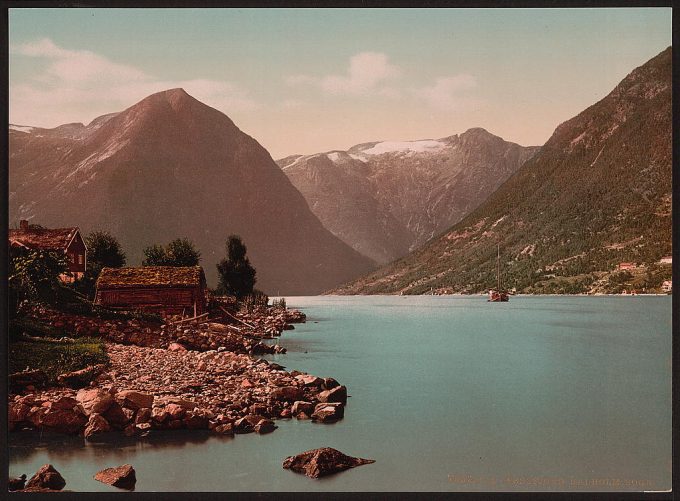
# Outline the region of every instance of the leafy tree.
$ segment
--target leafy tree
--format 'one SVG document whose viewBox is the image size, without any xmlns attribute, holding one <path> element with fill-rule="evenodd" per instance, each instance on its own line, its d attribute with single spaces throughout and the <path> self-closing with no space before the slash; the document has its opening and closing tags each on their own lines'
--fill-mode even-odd
<svg viewBox="0 0 680 501">
<path fill-rule="evenodd" d="M 84 277 L 75 284 L 75 288 L 92 299 L 94 295 L 96 280 L 104 267 L 109 267 L 118 268 L 124 266 L 126 262 L 126 257 L 117 239 L 108 232 L 104 231 L 94 231 L 86 237 L 85 242 L 87 249 L 87 265 Z"/>
<path fill-rule="evenodd" d="M 217 266 L 219 277 L 219 283 L 217 289 L 218 294 L 227 294 L 242 298 L 252 293 L 254 285 L 256 281 L 256 271 L 246 256 L 247 248 L 238 235 L 230 235 L 226 243 L 227 257 L 219 262 Z"/>
<path fill-rule="evenodd" d="M 91 233 L 87 236 L 85 241 L 88 251 L 88 266 L 97 265 L 101 268 L 106 267 L 111 267 L 118 268 L 124 266 L 126 262 L 126 256 L 121 247 L 117 239 L 108 232 L 104 231 L 96 231 Z"/>
<path fill-rule="evenodd" d="M 50 301 L 54 298 L 60 285 L 58 276 L 67 270 L 67 263 L 64 254 L 51 251 L 20 249 L 11 248 L 8 279 L 10 318 L 14 318 L 21 313 L 22 308 L 28 301 Z"/>
<path fill-rule="evenodd" d="M 145 248 L 143 251 L 145 258 L 142 262 L 142 266 L 165 266 L 167 261 L 166 256 L 165 250 L 163 246 L 156 244 Z"/>
<path fill-rule="evenodd" d="M 189 239 L 185 238 L 177 238 L 164 247 L 158 244 L 150 246 L 143 250 L 145 258 L 142 263 L 143 266 L 175 266 L 179 267 L 188 266 L 198 266 L 200 259 L 200 253 Z"/>
<path fill-rule="evenodd" d="M 168 261 L 171 263 L 170 266 L 198 266 L 200 259 L 200 252 L 195 247 L 191 241 L 186 238 L 178 239 L 180 238 L 174 240 L 167 245 L 165 250 Z"/>
</svg>

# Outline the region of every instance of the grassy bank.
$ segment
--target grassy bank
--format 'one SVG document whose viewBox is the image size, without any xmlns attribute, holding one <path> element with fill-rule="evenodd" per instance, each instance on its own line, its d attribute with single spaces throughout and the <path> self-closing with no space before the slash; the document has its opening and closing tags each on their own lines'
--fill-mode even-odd
<svg viewBox="0 0 680 501">
<path fill-rule="evenodd" d="M 57 380 L 57 375 L 81 369 L 91 365 L 105 363 L 109 361 L 103 342 L 98 338 L 83 337 L 72 341 L 62 342 L 48 339 L 12 341 L 9 345 L 9 374 L 27 369 L 40 369 L 47 375 L 50 384 L 55 384 Z"/>
</svg>

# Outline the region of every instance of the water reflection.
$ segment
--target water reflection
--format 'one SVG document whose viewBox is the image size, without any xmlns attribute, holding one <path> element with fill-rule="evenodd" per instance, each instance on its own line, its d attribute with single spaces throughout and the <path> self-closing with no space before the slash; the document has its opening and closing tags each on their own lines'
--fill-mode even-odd
<svg viewBox="0 0 680 501">
<path fill-rule="evenodd" d="M 216 436 L 205 430 L 183 430 L 169 431 L 157 430 L 144 437 L 127 437 L 119 433 L 112 433 L 99 435 L 96 442 L 86 441 L 83 437 L 33 431 L 18 432 L 10 434 L 9 445 L 10 456 L 12 461 L 29 461 L 35 456 L 43 456 L 47 453 L 51 457 L 59 460 L 68 461 L 75 457 L 81 460 L 105 455 L 113 459 L 123 459 L 133 452 L 145 451 L 162 448 L 170 454 L 176 449 L 181 449 L 189 445 L 201 444 L 212 438 L 227 442 L 234 439 L 227 436 Z"/>
</svg>

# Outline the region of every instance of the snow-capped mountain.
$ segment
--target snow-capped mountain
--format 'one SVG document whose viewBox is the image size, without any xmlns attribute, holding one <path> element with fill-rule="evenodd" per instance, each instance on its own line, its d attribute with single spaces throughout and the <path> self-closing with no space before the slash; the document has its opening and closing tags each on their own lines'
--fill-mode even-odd
<svg viewBox="0 0 680 501">
<path fill-rule="evenodd" d="M 305 156 L 295 155 L 277 161 L 283 171 L 304 196 L 312 210 L 329 230 L 359 252 L 382 264 L 403 256 L 461 219 L 481 203 L 537 151 L 537 147 L 524 147 L 506 141 L 480 128 L 473 128 L 462 134 L 434 140 L 370 142 L 357 145 L 346 151 L 334 151 Z"/>
</svg>

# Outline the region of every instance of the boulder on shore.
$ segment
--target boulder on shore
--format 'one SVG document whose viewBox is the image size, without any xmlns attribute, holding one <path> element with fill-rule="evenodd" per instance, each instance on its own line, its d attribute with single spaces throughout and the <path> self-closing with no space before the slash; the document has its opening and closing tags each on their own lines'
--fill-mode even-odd
<svg viewBox="0 0 680 501">
<path fill-rule="evenodd" d="M 333 403 L 320 403 L 316 405 L 314 412 L 311 416 L 315 421 L 319 421 L 323 423 L 328 423 L 336 421 L 344 417 L 344 406 L 340 403 L 335 402 Z"/>
<path fill-rule="evenodd" d="M 65 480 L 55 468 L 50 464 L 45 464 L 30 478 L 25 487 L 25 489 L 38 488 L 43 489 L 62 490 L 66 484 Z"/>
<path fill-rule="evenodd" d="M 304 474 L 309 477 L 316 478 L 335 473 L 358 466 L 375 462 L 375 460 L 359 458 L 348 456 L 337 450 L 332 448 L 325 447 L 304 452 L 300 454 L 286 458 L 283 462 L 283 469 L 290 469 L 295 472 Z"/>
<path fill-rule="evenodd" d="M 94 413 L 102 414 L 108 410 L 114 402 L 114 399 L 109 392 L 99 388 L 95 388 L 91 389 L 82 389 L 77 392 L 76 399 L 80 405 L 85 415 L 88 416 Z"/>
<path fill-rule="evenodd" d="M 293 402 L 298 400 L 302 400 L 303 396 L 303 392 L 301 388 L 294 386 L 285 386 L 279 387 L 273 389 L 271 393 L 271 399 L 278 401 L 286 401 Z"/>
<path fill-rule="evenodd" d="M 129 463 L 121 466 L 109 468 L 97 472 L 94 476 L 95 479 L 103 483 L 128 490 L 134 490 L 136 482 L 136 474 L 134 469 Z"/>
<path fill-rule="evenodd" d="M 89 418 L 78 412 L 56 408 L 49 407 L 40 407 L 38 411 L 31 415 L 30 419 L 34 426 L 42 430 L 68 434 L 75 434 L 80 432 L 87 422 Z"/>
<path fill-rule="evenodd" d="M 124 407 L 134 410 L 138 410 L 142 408 L 151 408 L 153 405 L 154 399 L 153 395 L 132 390 L 122 390 L 116 396 L 116 400 Z"/>
</svg>

